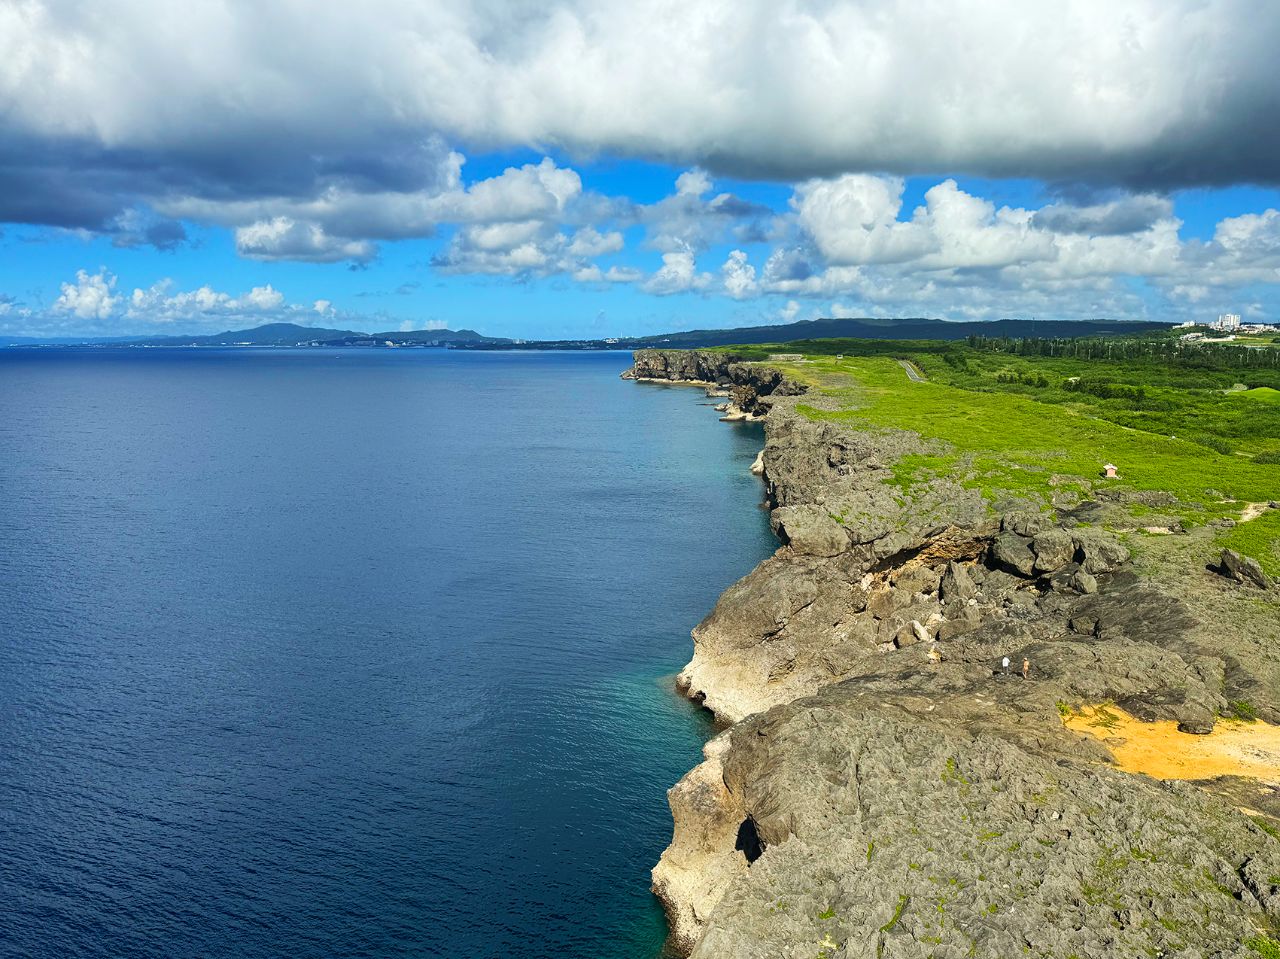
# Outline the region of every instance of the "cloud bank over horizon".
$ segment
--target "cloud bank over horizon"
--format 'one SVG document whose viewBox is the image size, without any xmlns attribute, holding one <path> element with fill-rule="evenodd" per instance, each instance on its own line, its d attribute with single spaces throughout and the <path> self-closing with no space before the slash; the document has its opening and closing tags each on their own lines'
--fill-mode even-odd
<svg viewBox="0 0 1280 959">
<path fill-rule="evenodd" d="M 549 179 L 563 188 L 545 201 L 521 204 L 522 220 L 467 219 L 430 262 L 437 272 L 479 274 L 515 281 L 559 276 L 590 289 L 627 285 L 653 297 L 722 296 L 743 303 L 775 299 L 786 306 L 761 315 L 760 323 L 830 315 L 925 315 L 956 319 L 1026 316 L 1151 318 L 1143 292 L 1161 296 L 1166 319 L 1193 317 L 1239 291 L 1280 284 L 1280 211 L 1222 218 L 1208 240 L 1183 240 L 1172 202 L 1155 195 L 1125 195 L 1105 202 L 1081 205 L 1058 201 L 1036 209 L 1002 206 L 963 190 L 950 178 L 925 190 L 923 204 L 905 210 L 902 178 L 857 174 L 797 184 L 784 210 L 775 212 L 715 191 L 713 178 L 697 168 L 679 175 L 674 193 L 647 206 L 585 195 L 576 174 L 545 160 L 457 192 L 449 203 L 476 206 L 494 182 Z M 0 304 L 0 324 L 22 317 L 35 326 L 65 329 L 87 320 L 98 333 L 123 320 L 133 329 L 160 329 L 181 320 L 206 331 L 232 317 L 255 322 L 286 318 L 298 323 L 328 323 L 337 315 L 326 298 L 324 311 L 289 303 L 269 284 L 234 297 L 208 286 L 173 295 L 167 278 L 127 295 L 116 290 L 116 277 L 102 266 L 95 272 L 80 270 L 48 309 L 34 309 L 10 297 Z M 596 262 L 624 248 L 623 227 L 638 228 L 661 260 L 651 272 Z M 261 241 L 250 257 L 314 260 L 314 244 L 299 252 Z M 345 311 L 345 323 L 392 327 L 390 318 Z M 289 222 L 322 236 L 334 227 L 322 218 Z M 1263 302 L 1246 301 L 1241 308 L 1252 319 L 1268 315 Z M 235 231 L 237 248 L 245 255 L 243 229 Z M 596 226 L 585 223 L 587 212 L 600 216 Z M 727 243 L 729 252 L 719 261 L 715 250 Z"/>
<path fill-rule="evenodd" d="M 295 3 L 20 0 L 0 6 L 0 220 L 62 239 L 102 239 L 121 251 L 195 254 L 200 231 L 224 231 L 244 262 L 367 268 L 397 244 L 425 244 L 417 258 L 432 277 L 555 284 L 638 297 L 718 297 L 757 310 L 760 322 L 845 308 L 864 314 L 1126 316 L 1183 316 L 1226 299 L 1257 315 L 1272 309 L 1280 272 L 1280 222 L 1272 205 L 1216 218 L 1204 237 L 1184 236 L 1179 193 L 1249 184 L 1280 188 L 1280 76 L 1272 62 L 1280 41 L 1280 7 L 1244 0 L 1084 0 L 1067 6 L 1006 0 L 893 0 L 748 2 L 644 0 L 631 4 L 371 0 L 357 7 Z M 158 298 L 125 310 L 117 293 L 100 293 L 91 314 L 60 310 L 64 267 L 54 296 L 3 291 L 0 328 L 59 321 L 167 323 L 175 313 Z M 670 169 L 669 191 L 640 201 L 608 169 L 624 162 Z M 961 185 L 964 178 L 1038 183 L 1040 196 L 1013 203 Z M 316 273 L 303 300 L 340 297 Z M 496 167 L 485 158 L 505 151 L 521 159 Z M 782 189 L 762 202 L 755 184 Z M 138 289 L 164 279 L 157 268 Z"/>
</svg>

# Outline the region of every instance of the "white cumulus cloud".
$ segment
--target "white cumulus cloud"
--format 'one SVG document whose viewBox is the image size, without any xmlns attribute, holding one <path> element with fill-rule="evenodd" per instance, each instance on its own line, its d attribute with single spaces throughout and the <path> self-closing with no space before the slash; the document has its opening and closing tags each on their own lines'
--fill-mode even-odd
<svg viewBox="0 0 1280 959">
<path fill-rule="evenodd" d="M 142 329 L 152 325 L 169 326 L 179 323 L 186 329 L 240 322 L 253 325 L 280 320 L 308 324 L 320 316 L 331 317 L 337 314 L 329 300 L 321 299 L 310 305 L 289 303 L 281 291 L 268 283 L 234 295 L 205 284 L 191 290 L 175 290 L 172 279 L 162 279 L 145 288 L 136 287 L 127 295 L 118 291 L 119 282 L 116 276 L 104 267 L 95 273 L 79 269 L 74 282 L 61 283 L 59 295 L 44 312 L 23 310 L 23 318 L 35 327 L 77 329 L 72 319 L 82 321 L 78 328 L 82 330 L 118 332 L 112 325 L 130 330 Z"/>
<path fill-rule="evenodd" d="M 724 287 L 728 295 L 736 299 L 741 299 L 755 293 L 758 289 L 755 268 L 749 263 L 747 254 L 740 250 L 732 250 L 721 269 Z"/>
<path fill-rule="evenodd" d="M 320 224 L 296 221 L 290 217 L 281 215 L 270 219 L 257 221 L 236 229 L 235 240 L 237 251 L 247 257 L 266 260 L 286 259 L 316 262 L 336 262 L 346 260 L 364 261 L 372 258 L 375 253 L 375 246 L 367 241 L 331 237 Z"/>
<path fill-rule="evenodd" d="M 115 293 L 116 277 L 101 268 L 96 274 L 90 274 L 84 270 L 77 271 L 75 283 L 65 282 L 61 284 L 60 293 L 52 308 L 53 312 L 73 315 L 81 319 L 103 320 L 111 316 L 122 299 Z"/>
<path fill-rule="evenodd" d="M 704 290 L 712 284 L 712 276 L 708 273 L 697 271 L 694 254 L 690 251 L 675 251 L 662 254 L 662 266 L 642 284 L 642 289 L 650 293 L 662 295 Z"/>
</svg>

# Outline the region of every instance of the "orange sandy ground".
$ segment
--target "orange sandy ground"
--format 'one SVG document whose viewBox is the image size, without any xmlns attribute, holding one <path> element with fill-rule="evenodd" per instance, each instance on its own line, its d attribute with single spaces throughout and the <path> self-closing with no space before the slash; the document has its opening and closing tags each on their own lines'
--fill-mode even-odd
<svg viewBox="0 0 1280 959">
<path fill-rule="evenodd" d="M 1261 722 L 1220 721 L 1210 735 L 1197 735 L 1180 732 L 1173 721 L 1143 722 L 1114 706 L 1085 709 L 1064 719 L 1065 726 L 1073 730 L 1095 736 L 1108 746 L 1119 768 L 1127 772 L 1144 774 L 1159 779 L 1194 780 L 1226 775 L 1242 776 L 1280 784 L 1280 727 Z"/>
</svg>

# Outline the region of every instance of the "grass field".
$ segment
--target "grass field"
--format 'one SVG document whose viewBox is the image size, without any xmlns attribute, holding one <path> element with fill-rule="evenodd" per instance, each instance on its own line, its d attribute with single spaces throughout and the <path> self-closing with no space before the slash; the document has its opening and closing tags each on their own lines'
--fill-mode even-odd
<svg viewBox="0 0 1280 959">
<path fill-rule="evenodd" d="M 1229 394 L 1231 399 L 1275 404 L 1280 402 L 1280 390 L 1269 387 L 1257 387 Z"/>
<path fill-rule="evenodd" d="M 753 349 L 753 358 L 779 352 L 806 354 L 804 363 L 772 363 L 836 401 L 833 409 L 801 406 L 806 415 L 855 425 L 909 430 L 943 443 L 942 453 L 907 457 L 895 466 L 895 480 L 907 490 L 938 475 L 963 476 L 965 484 L 981 489 L 992 503 L 1014 496 L 1048 504 L 1054 492 L 1074 487 L 1084 496 L 1103 490 L 1171 493 L 1178 501 L 1157 510 L 1194 528 L 1224 517 L 1239 520 L 1247 505 L 1280 499 L 1280 467 L 1266 460 L 1280 448 L 1280 390 L 1265 385 L 1242 390 L 1230 375 L 1193 373 L 1180 377 L 1177 371 L 1104 363 L 1109 380 L 1140 384 L 1146 398 L 1159 397 L 1156 409 L 1142 409 L 1117 398 L 1078 393 L 1063 386 L 1069 377 L 1100 377 L 1099 365 L 1085 361 L 959 352 L 954 344 L 898 343 L 886 346 L 874 341 L 817 341 Z M 1258 517 L 1221 533 L 1216 540 L 1258 558 L 1272 573 L 1280 573 L 1280 510 L 1262 510 Z M 910 359 L 927 375 L 928 382 L 911 382 L 897 360 Z M 1135 527 L 1142 527 L 1143 496 L 1132 496 Z M 1120 477 L 1108 480 L 1101 476 L 1106 462 L 1118 465 Z"/>
</svg>

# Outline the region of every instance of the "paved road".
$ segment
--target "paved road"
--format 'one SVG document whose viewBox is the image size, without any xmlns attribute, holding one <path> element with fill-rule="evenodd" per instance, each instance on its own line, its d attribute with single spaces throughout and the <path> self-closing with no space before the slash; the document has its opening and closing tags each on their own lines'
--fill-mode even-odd
<svg viewBox="0 0 1280 959">
<path fill-rule="evenodd" d="M 904 360 L 898 360 L 899 365 L 901 365 L 910 380 L 914 382 L 927 382 L 914 365 L 908 361 Z"/>
</svg>

